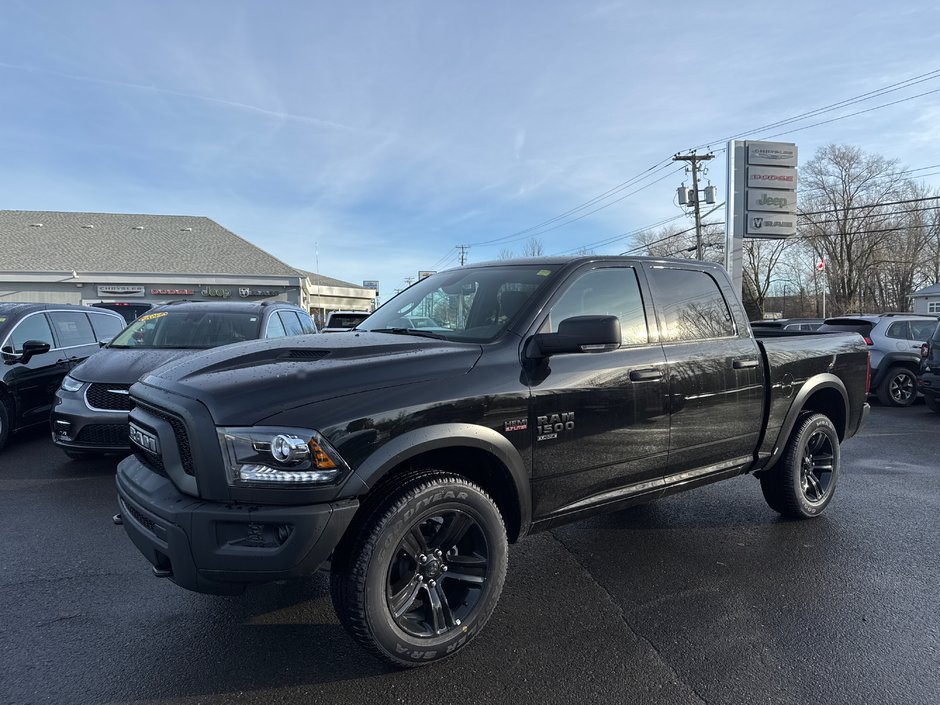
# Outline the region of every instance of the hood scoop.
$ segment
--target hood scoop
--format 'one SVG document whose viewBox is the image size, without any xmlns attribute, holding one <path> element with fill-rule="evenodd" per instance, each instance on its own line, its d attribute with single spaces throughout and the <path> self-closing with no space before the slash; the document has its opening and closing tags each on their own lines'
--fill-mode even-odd
<svg viewBox="0 0 940 705">
<path fill-rule="evenodd" d="M 277 359 L 304 360 L 316 360 L 321 359 L 329 355 L 330 351 L 326 350 L 308 349 L 290 349 L 282 352 Z"/>
</svg>

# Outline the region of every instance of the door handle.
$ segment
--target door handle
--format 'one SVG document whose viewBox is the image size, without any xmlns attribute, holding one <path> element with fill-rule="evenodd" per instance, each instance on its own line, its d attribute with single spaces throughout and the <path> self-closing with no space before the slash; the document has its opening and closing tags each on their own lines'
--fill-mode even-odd
<svg viewBox="0 0 940 705">
<path fill-rule="evenodd" d="M 648 369 L 633 370 L 629 374 L 630 381 L 649 381 L 658 380 L 663 378 L 663 374 L 662 370 L 652 368 Z"/>
<path fill-rule="evenodd" d="M 58 359 L 55 364 L 58 366 L 64 366 L 70 364 L 70 359 L 66 359 L 62 358 L 64 359 Z"/>
<path fill-rule="evenodd" d="M 755 359 L 735 359 L 733 362 L 733 369 L 750 369 L 758 367 L 758 361 Z"/>
</svg>

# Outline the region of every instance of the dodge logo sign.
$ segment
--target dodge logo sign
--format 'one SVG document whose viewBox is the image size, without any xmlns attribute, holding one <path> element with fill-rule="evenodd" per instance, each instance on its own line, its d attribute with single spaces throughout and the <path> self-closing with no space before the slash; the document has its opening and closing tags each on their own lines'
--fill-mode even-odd
<svg viewBox="0 0 940 705">
<path fill-rule="evenodd" d="M 159 443 L 156 436 L 144 430 L 132 423 L 129 423 L 129 437 L 131 441 L 143 449 L 154 454 L 159 454 Z"/>
</svg>

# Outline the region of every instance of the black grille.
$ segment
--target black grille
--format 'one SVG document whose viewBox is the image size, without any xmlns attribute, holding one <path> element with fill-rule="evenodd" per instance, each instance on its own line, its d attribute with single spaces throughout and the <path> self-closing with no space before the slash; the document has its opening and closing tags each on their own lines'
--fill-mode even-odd
<svg viewBox="0 0 940 705">
<path fill-rule="evenodd" d="M 160 456 L 151 454 L 148 452 L 134 445 L 134 456 L 144 465 L 160 475 L 167 476 L 166 471 Z"/>
<path fill-rule="evenodd" d="M 129 411 L 132 405 L 128 391 L 130 384 L 114 384 L 92 383 L 86 393 L 86 400 L 90 408 L 114 411 Z"/>
<path fill-rule="evenodd" d="M 82 444 L 104 446 L 121 446 L 125 447 L 129 445 L 128 428 L 127 424 L 94 424 L 83 427 L 75 439 L 75 443 Z"/>
<path fill-rule="evenodd" d="M 185 424 L 182 419 L 175 415 L 147 404 L 140 403 L 139 406 L 148 412 L 166 421 L 170 425 L 173 430 L 177 446 L 184 472 L 189 475 L 194 476 L 194 467 L 189 439 Z"/>
<path fill-rule="evenodd" d="M 134 519 L 142 525 L 151 533 L 155 533 L 155 528 L 156 524 L 132 506 L 127 503 L 122 501 L 123 508 L 134 517 Z"/>
</svg>

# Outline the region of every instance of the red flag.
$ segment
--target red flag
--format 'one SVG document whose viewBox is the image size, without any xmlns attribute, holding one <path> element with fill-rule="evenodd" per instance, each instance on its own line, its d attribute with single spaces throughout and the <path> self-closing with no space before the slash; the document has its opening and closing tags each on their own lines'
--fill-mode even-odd
<svg viewBox="0 0 940 705">
<path fill-rule="evenodd" d="M 825 259 L 824 257 L 819 260 L 816 266 L 817 271 L 822 271 L 824 270 L 826 265 Z"/>
</svg>

